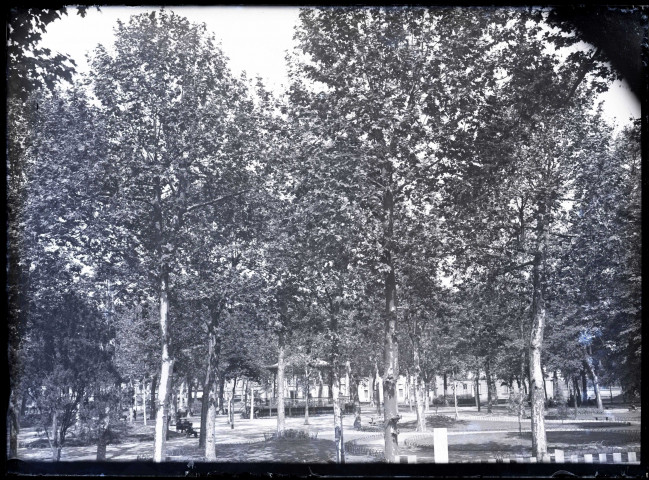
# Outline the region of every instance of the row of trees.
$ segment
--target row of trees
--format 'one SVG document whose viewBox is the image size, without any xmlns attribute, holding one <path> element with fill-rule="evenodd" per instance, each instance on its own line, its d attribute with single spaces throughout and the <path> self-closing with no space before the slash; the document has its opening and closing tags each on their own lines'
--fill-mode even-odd
<svg viewBox="0 0 649 480">
<path fill-rule="evenodd" d="M 97 440 L 99 457 L 138 385 L 151 385 L 155 416 L 154 461 L 164 461 L 167 424 L 176 386 L 199 380 L 203 395 L 200 443 L 208 461 L 218 458 L 213 433 L 226 379 L 266 380 L 268 365 L 277 363 L 277 385 L 283 385 L 285 364 L 313 365 L 318 358 L 330 361 L 335 425 L 342 426 L 338 399 L 341 375 L 356 387 L 363 377 L 383 379 L 386 459 L 393 460 L 398 452 L 397 377 L 406 373 L 413 379 L 419 430 L 425 430 L 424 397 L 435 375 L 454 380 L 470 371 L 485 376 L 492 387 L 497 377 L 531 394 L 534 455 L 546 456 L 543 378 L 555 371 L 577 388 L 580 375 L 619 381 L 629 394 L 639 389 L 640 335 L 640 160 L 638 123 L 617 134 L 606 122 L 596 100 L 615 76 L 598 50 L 579 44 L 579 35 L 552 26 L 544 10 L 425 8 L 407 9 L 302 9 L 295 35 L 298 46 L 288 60 L 291 82 L 285 94 L 272 95 L 261 83 L 235 77 L 207 29 L 166 10 L 139 15 L 117 25 L 115 48 L 97 47 L 91 59 L 91 74 L 64 88 L 31 86 L 9 97 L 9 249 L 12 454 L 16 454 L 20 404 L 34 400 L 57 460 L 70 427 L 84 425 Z M 278 392 L 277 432 L 284 431 L 283 394 Z"/>
</svg>

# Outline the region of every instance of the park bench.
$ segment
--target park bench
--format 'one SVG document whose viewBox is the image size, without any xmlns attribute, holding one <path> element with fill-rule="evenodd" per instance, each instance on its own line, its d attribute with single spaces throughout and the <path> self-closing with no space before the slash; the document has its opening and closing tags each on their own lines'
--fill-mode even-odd
<svg viewBox="0 0 649 480">
<path fill-rule="evenodd" d="M 369 425 L 373 426 L 377 425 L 377 422 L 373 419 L 375 418 L 371 417 L 369 423 Z"/>
<path fill-rule="evenodd" d="M 614 421 L 615 419 L 615 415 L 611 414 L 613 413 L 609 411 L 605 411 L 601 414 L 595 415 L 595 420 L 599 420 L 600 418 L 606 421 Z"/>
<path fill-rule="evenodd" d="M 188 427 L 186 428 L 186 432 L 187 436 L 191 436 L 192 435 L 195 437 L 199 436 L 198 435 L 198 431 L 194 430 L 193 425 L 190 423 Z"/>
<path fill-rule="evenodd" d="M 193 427 L 192 423 L 186 420 L 177 420 L 176 426 L 176 430 L 180 432 L 187 431 L 188 429 L 192 429 Z"/>
</svg>

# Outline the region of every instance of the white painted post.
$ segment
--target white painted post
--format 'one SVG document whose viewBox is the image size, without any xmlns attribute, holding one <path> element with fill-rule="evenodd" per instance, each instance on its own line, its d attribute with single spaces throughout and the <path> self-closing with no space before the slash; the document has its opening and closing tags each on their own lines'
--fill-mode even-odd
<svg viewBox="0 0 649 480">
<path fill-rule="evenodd" d="M 563 463 L 565 462 L 564 457 L 564 453 L 562 450 L 556 449 L 555 450 L 555 463 Z"/>
<path fill-rule="evenodd" d="M 537 463 L 537 458 L 535 457 L 530 457 L 529 460 L 530 463 Z"/>
<path fill-rule="evenodd" d="M 585 454 L 584 457 L 584 462 L 587 463 L 593 463 L 593 455 L 591 454 Z"/>
<path fill-rule="evenodd" d="M 600 453 L 599 456 L 599 463 L 607 463 L 607 454 L 605 453 Z"/>
<path fill-rule="evenodd" d="M 435 463 L 448 463 L 449 459 L 448 454 L 448 449 L 447 428 L 433 428 L 434 452 L 434 457 Z"/>
<path fill-rule="evenodd" d="M 407 459 L 407 463 L 412 464 L 410 463 L 415 464 L 417 463 L 417 457 L 414 455 L 408 455 Z"/>
<path fill-rule="evenodd" d="M 637 462 L 636 457 L 636 452 L 627 452 L 628 456 L 628 462 Z"/>
<path fill-rule="evenodd" d="M 622 462 L 621 453 L 619 452 L 615 452 L 617 453 L 613 453 L 613 462 L 616 463 L 620 463 Z"/>
</svg>

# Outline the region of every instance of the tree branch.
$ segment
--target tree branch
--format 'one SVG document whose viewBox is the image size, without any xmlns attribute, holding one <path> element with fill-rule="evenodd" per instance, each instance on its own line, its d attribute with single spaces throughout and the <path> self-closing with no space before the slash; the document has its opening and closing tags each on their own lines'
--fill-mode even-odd
<svg viewBox="0 0 649 480">
<path fill-rule="evenodd" d="M 183 213 L 188 213 L 193 210 L 207 206 L 212 205 L 236 196 L 241 195 L 250 191 L 252 189 L 247 189 L 242 191 L 231 194 L 226 195 L 212 200 L 196 204 L 189 207 Z"/>
</svg>

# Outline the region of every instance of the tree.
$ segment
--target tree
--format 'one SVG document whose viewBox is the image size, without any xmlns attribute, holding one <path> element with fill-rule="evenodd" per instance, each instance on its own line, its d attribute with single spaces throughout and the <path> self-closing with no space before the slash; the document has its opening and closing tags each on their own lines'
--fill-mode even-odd
<svg viewBox="0 0 649 480">
<path fill-rule="evenodd" d="M 217 207 L 242 195 L 249 155 L 241 141 L 247 102 L 245 90 L 229 73 L 223 56 L 207 33 L 204 25 L 195 25 L 171 12 L 161 11 L 132 17 L 128 25 L 118 22 L 114 54 L 102 47 L 98 48 L 92 61 L 95 94 L 102 104 L 111 133 L 111 147 L 106 155 L 105 202 L 111 202 L 114 222 L 134 246 L 133 250 L 140 258 L 137 268 L 150 278 L 147 287 L 158 300 L 161 347 L 161 366 L 159 380 L 154 451 L 154 460 L 160 463 L 164 458 L 169 392 L 175 358 L 170 348 L 169 297 L 174 287 L 175 275 L 180 272 L 182 255 L 192 237 L 191 228 L 206 210 L 216 212 Z"/>
</svg>

